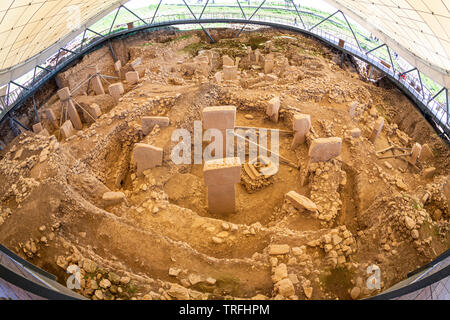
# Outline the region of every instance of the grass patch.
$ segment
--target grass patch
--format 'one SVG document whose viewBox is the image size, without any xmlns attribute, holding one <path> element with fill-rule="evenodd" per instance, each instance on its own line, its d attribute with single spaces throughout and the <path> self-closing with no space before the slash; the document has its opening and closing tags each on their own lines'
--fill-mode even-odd
<svg viewBox="0 0 450 320">
<path fill-rule="evenodd" d="M 183 48 L 182 51 L 183 51 L 190 54 L 192 56 L 197 56 L 199 51 L 209 48 L 208 45 L 207 45 L 203 43 L 199 42 L 197 43 L 193 43 Z"/>
</svg>

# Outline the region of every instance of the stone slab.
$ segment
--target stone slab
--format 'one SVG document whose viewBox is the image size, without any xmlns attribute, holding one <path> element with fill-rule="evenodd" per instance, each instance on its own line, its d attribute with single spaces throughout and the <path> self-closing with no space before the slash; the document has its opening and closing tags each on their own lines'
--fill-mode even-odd
<svg viewBox="0 0 450 320">
<path fill-rule="evenodd" d="M 207 107 L 203 109 L 203 127 L 205 130 L 210 129 L 234 129 L 236 120 L 236 106 L 213 106 L 211 107 Z"/>
<path fill-rule="evenodd" d="M 163 155 L 163 149 L 148 144 L 140 143 L 136 143 L 133 152 L 133 160 L 137 166 L 137 174 L 142 174 L 146 170 L 162 165 Z"/>
<path fill-rule="evenodd" d="M 311 144 L 309 149 L 309 153 L 310 161 L 315 162 L 323 161 L 327 161 L 340 155 L 342 146 L 342 138 L 336 137 L 332 137 L 328 138 L 322 138 L 314 139 Z"/>
<path fill-rule="evenodd" d="M 240 182 L 241 172 L 241 165 L 240 158 L 235 157 L 233 158 L 227 158 L 211 160 L 205 162 L 203 170 L 204 182 L 206 186 L 217 185 L 235 184 Z"/>
<path fill-rule="evenodd" d="M 144 135 L 145 135 L 149 134 L 155 125 L 158 125 L 160 127 L 165 127 L 169 126 L 170 120 L 168 117 L 150 116 L 146 116 L 141 119 L 142 130 L 143 130 Z"/>
</svg>

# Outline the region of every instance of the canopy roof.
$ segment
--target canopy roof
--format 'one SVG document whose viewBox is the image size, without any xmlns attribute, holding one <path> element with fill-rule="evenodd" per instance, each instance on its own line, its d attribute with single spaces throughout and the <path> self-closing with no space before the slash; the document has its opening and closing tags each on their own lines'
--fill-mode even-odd
<svg viewBox="0 0 450 320">
<path fill-rule="evenodd" d="M 375 35 L 411 64 L 443 86 L 450 89 L 450 0 L 330 0 L 325 0 L 329 3 L 339 9 Z"/>
<path fill-rule="evenodd" d="M 89 26 L 122 4 L 129 1 L 108 0 L 3 0 L 0 3 L 0 84 L 14 80 L 44 61 L 81 32 Z M 450 87 L 450 0 L 325 0 L 342 11 L 375 35 L 410 63 L 438 83 L 448 88 Z"/>
</svg>

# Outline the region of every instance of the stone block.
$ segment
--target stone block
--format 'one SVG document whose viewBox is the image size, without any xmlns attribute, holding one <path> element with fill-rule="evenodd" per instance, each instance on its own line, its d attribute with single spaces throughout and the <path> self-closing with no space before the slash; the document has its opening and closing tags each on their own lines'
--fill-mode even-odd
<svg viewBox="0 0 450 320">
<path fill-rule="evenodd" d="M 77 130 L 81 130 L 82 128 L 82 123 L 79 115 L 73 102 L 73 100 L 68 100 L 67 103 L 67 113 L 69 118 L 72 123 L 74 128 Z"/>
<path fill-rule="evenodd" d="M 306 135 L 310 130 L 311 126 L 311 122 L 310 115 L 308 114 L 296 114 L 294 115 L 293 126 L 294 134 L 293 141 L 291 145 L 291 149 L 294 150 L 298 145 L 303 144 L 306 140 Z"/>
<path fill-rule="evenodd" d="M 124 193 L 122 192 L 107 192 L 103 194 L 102 199 L 103 200 L 105 205 L 107 206 L 119 204 L 125 201 L 126 197 Z"/>
<path fill-rule="evenodd" d="M 142 66 L 137 66 L 133 69 L 137 72 L 138 72 L 139 76 L 140 79 L 144 77 L 145 77 L 147 69 L 145 66 L 141 65 Z"/>
<path fill-rule="evenodd" d="M 45 128 L 39 132 L 38 135 L 45 136 L 50 136 L 50 135 L 47 129 Z"/>
<path fill-rule="evenodd" d="M 88 118 L 93 119 L 91 118 L 96 119 L 101 116 L 102 113 L 100 107 L 95 103 L 94 103 L 85 107 L 86 111 L 89 115 L 85 115 L 85 119 Z"/>
<path fill-rule="evenodd" d="M 97 65 L 93 65 L 95 66 L 89 66 L 85 68 L 85 70 L 88 76 L 94 75 L 99 73 L 99 70 Z"/>
<path fill-rule="evenodd" d="M 270 58 L 266 58 L 264 62 L 264 72 L 265 74 L 272 73 L 274 65 L 274 60 Z"/>
<path fill-rule="evenodd" d="M 58 126 L 56 115 L 54 114 L 53 110 L 49 109 L 46 109 L 45 112 L 47 118 L 56 129 Z"/>
<path fill-rule="evenodd" d="M 136 71 L 131 71 L 126 73 L 125 77 L 128 84 L 133 85 L 139 82 L 139 73 Z"/>
<path fill-rule="evenodd" d="M 223 66 L 223 76 L 224 80 L 236 80 L 237 78 L 237 66 L 233 66 L 235 65 L 231 66 Z"/>
<path fill-rule="evenodd" d="M 119 83 L 115 83 L 110 85 L 109 88 L 109 92 L 110 94 L 113 98 L 116 104 L 118 103 L 120 98 L 124 91 L 123 86 L 123 85 L 120 81 Z"/>
<path fill-rule="evenodd" d="M 422 148 L 420 155 L 420 160 L 425 161 L 429 160 L 434 158 L 434 155 L 432 150 L 429 146 L 428 144 L 424 144 L 423 143 Z"/>
<path fill-rule="evenodd" d="M 210 160 L 205 162 L 203 170 L 204 182 L 206 186 L 219 185 L 236 184 L 240 182 L 241 172 L 241 165 L 240 158 L 235 157 L 233 158 L 227 158 Z"/>
<path fill-rule="evenodd" d="M 143 171 L 162 165 L 163 155 L 163 149 L 147 144 L 137 143 L 134 148 L 133 153 L 133 160 L 137 166 L 137 174 L 139 175 L 143 173 Z"/>
<path fill-rule="evenodd" d="M 141 119 L 142 130 L 143 130 L 144 135 L 145 135 L 149 134 L 155 125 L 158 125 L 160 127 L 166 127 L 168 126 L 170 121 L 168 117 L 150 116 L 146 116 Z"/>
<path fill-rule="evenodd" d="M 214 106 L 212 107 L 207 107 L 203 109 L 203 126 L 205 130 L 210 129 L 234 129 L 236 120 L 236 106 Z"/>
<path fill-rule="evenodd" d="M 417 160 L 420 156 L 422 148 L 420 144 L 416 143 L 412 146 L 411 155 L 408 161 L 410 164 L 415 165 L 417 161 Z"/>
<path fill-rule="evenodd" d="M 422 173 L 423 178 L 428 179 L 432 178 L 434 175 L 436 171 L 436 168 L 434 167 L 431 167 L 424 169 Z"/>
<path fill-rule="evenodd" d="M 301 211 L 306 210 L 313 212 L 317 211 L 318 209 L 315 203 L 306 197 L 302 195 L 301 195 L 294 191 L 291 191 L 286 194 L 286 199 L 287 199 L 292 203 L 294 207 Z"/>
<path fill-rule="evenodd" d="M 117 60 L 114 64 L 115 71 L 120 73 L 120 71 L 122 67 L 122 65 L 121 60 Z"/>
<path fill-rule="evenodd" d="M 290 249 L 289 245 L 285 244 L 271 244 L 269 248 L 269 255 L 280 255 L 289 254 L 290 250 Z"/>
<path fill-rule="evenodd" d="M 91 83 L 94 91 L 96 95 L 104 95 L 105 93 L 103 85 L 101 81 L 101 80 L 100 76 L 97 75 L 91 78 Z"/>
<path fill-rule="evenodd" d="M 342 146 L 342 139 L 338 137 L 331 137 L 329 138 L 322 138 L 314 139 L 311 144 L 309 150 L 309 156 L 311 162 L 316 162 L 327 161 L 340 155 Z"/>
<path fill-rule="evenodd" d="M 142 59 L 143 58 L 139 57 L 137 58 L 131 62 L 130 63 L 131 68 L 135 71 L 136 71 L 136 69 L 134 69 L 142 64 Z"/>
<path fill-rule="evenodd" d="M 277 96 L 268 101 L 266 109 L 266 113 L 269 117 L 271 121 L 276 123 L 278 122 L 279 114 L 279 110 L 281 102 L 280 103 L 280 98 Z"/>
<path fill-rule="evenodd" d="M 66 101 L 70 99 L 71 98 L 71 94 L 69 89 L 68 86 L 57 91 L 57 95 L 58 95 L 60 100 L 62 101 Z"/>
<path fill-rule="evenodd" d="M 235 65 L 234 60 L 227 55 L 224 55 L 222 58 L 223 62 L 223 66 L 233 66 Z"/>
<path fill-rule="evenodd" d="M 379 117 L 376 121 L 374 125 L 370 139 L 371 143 L 375 143 L 376 140 L 381 132 L 384 125 L 384 119 L 383 117 Z"/>
<path fill-rule="evenodd" d="M 61 126 L 60 131 L 61 137 L 64 139 L 66 139 L 73 135 L 75 133 L 74 130 L 72 123 L 70 120 L 68 120 Z"/>
<path fill-rule="evenodd" d="M 32 126 L 33 132 L 37 134 L 41 132 L 43 129 L 42 125 L 41 123 L 37 123 Z"/>
<path fill-rule="evenodd" d="M 359 138 L 361 135 L 361 130 L 358 128 L 354 128 L 350 130 L 350 134 L 352 138 Z"/>
</svg>

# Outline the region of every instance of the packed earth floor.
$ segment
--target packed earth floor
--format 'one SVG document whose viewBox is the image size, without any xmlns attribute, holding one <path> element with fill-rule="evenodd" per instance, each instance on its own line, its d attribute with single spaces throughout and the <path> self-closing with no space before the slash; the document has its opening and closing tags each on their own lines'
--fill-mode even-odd
<svg viewBox="0 0 450 320">
<path fill-rule="evenodd" d="M 56 93 L 39 108 L 40 124 L 33 132 L 22 132 L 0 152 L 0 242 L 34 264 L 56 275 L 63 285 L 69 277 L 68 268 L 76 264 L 80 271 L 80 288 L 74 291 L 91 299 L 359 299 L 375 295 L 406 278 L 408 274 L 449 249 L 449 149 L 404 94 L 375 72 L 372 80 L 365 79 L 367 68 L 357 61 L 348 58 L 341 69 L 339 53 L 317 41 L 297 34 L 262 28 L 234 39 L 235 30 L 214 31 L 217 43 L 209 44 L 201 32 L 160 31 L 118 40 L 113 44 L 120 62 L 115 64 L 108 46 L 92 52 L 76 65 L 60 73 L 56 80 L 60 88 L 68 87 L 81 123 L 80 131 L 73 129 L 74 121 L 67 123 L 67 103 Z M 278 173 L 255 178 L 243 163 L 240 179 L 235 185 L 235 212 L 217 213 L 208 209 L 208 189 L 204 177 L 204 164 L 174 164 L 170 154 L 179 141 L 171 141 L 175 129 L 185 129 L 194 134 L 194 121 L 202 121 L 204 107 L 236 106 L 235 126 L 279 129 L 279 154 L 289 162 L 280 162 Z M 310 161 L 314 140 L 339 137 L 341 150 L 324 161 Z M 140 160 L 134 154 L 137 143 L 162 148 L 162 161 L 150 169 L 138 170 Z M 310 125 L 301 142 L 293 149 L 294 121 L 300 115 L 310 115 Z M 105 94 L 96 94 L 87 79 L 93 67 L 97 68 Z M 379 289 L 366 283 L 373 274 L 366 270 L 375 265 L 380 271 Z M 116 100 L 109 93 L 109 85 L 120 82 L 125 90 Z M 169 120 L 149 126 L 144 117 Z"/>
</svg>

